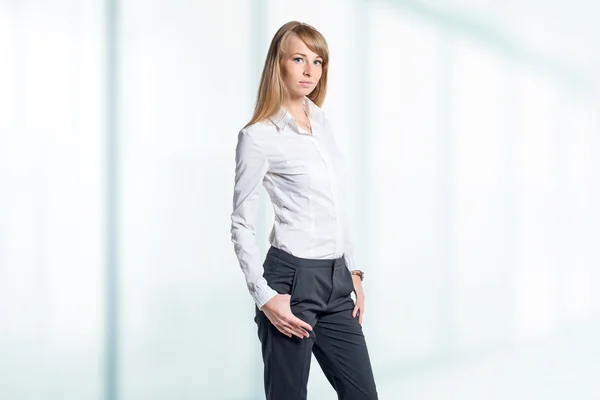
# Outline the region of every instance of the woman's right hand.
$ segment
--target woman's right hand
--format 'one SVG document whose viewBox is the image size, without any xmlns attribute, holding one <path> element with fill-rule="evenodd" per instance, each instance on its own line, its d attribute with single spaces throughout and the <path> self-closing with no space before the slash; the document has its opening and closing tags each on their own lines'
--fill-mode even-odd
<svg viewBox="0 0 600 400">
<path fill-rule="evenodd" d="M 289 337 L 294 335 L 300 338 L 309 337 L 309 333 L 306 331 L 312 331 L 311 325 L 296 317 L 291 311 L 290 302 L 291 296 L 288 294 L 277 294 L 266 303 L 263 305 L 262 310 L 270 321 L 280 332 Z"/>
</svg>

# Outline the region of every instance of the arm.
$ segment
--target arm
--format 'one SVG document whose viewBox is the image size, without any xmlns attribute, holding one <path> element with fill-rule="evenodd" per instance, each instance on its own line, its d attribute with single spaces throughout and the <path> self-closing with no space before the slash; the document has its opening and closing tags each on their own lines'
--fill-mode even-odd
<svg viewBox="0 0 600 400">
<path fill-rule="evenodd" d="M 342 210 L 344 221 L 344 257 L 346 262 L 347 268 L 351 271 L 359 269 L 357 265 L 356 265 L 354 241 L 350 221 L 346 209 L 346 204 L 344 204 Z M 359 275 L 352 275 L 353 286 L 356 297 L 355 305 L 351 315 L 355 318 L 358 314 L 358 323 L 362 326 L 364 310 L 365 308 L 365 297 L 361 279 Z M 344 199 L 348 198 L 348 187 L 346 177 L 344 177 L 342 190 Z"/>
<path fill-rule="evenodd" d="M 269 287 L 263 276 L 264 272 L 255 239 L 255 224 L 261 183 L 268 169 L 268 161 L 258 145 L 247 132 L 242 130 L 238 135 L 238 141 L 236 149 L 236 163 L 233 202 L 233 211 L 231 215 L 231 237 L 240 266 L 245 276 L 247 286 L 257 306 L 278 330 L 289 337 L 293 335 L 300 337 L 309 337 L 307 330 L 313 330 L 310 325 L 292 314 L 290 307 L 290 295 L 279 295 L 276 291 Z"/>
<path fill-rule="evenodd" d="M 348 269 L 352 271 L 359 268 L 356 264 L 355 253 L 354 238 L 351 226 L 351 222 L 347 210 L 347 202 L 342 200 L 342 212 L 344 235 L 344 258 Z M 350 198 L 350 193 L 348 181 L 348 173 L 347 170 L 341 178 L 341 198 L 344 200 Z"/>
<path fill-rule="evenodd" d="M 231 215 L 231 238 L 239 264 L 245 276 L 246 283 L 249 291 L 259 309 L 269 300 L 278 293 L 269 287 L 262 275 L 264 271 L 255 237 L 256 233 L 255 224 L 259 200 L 259 192 L 262 180 L 268 169 L 268 161 L 258 145 L 246 131 L 242 130 L 238 135 L 238 140 L 236 148 L 236 159 L 233 201 L 233 211 Z"/>
<path fill-rule="evenodd" d="M 344 211 L 345 225 L 346 223 L 344 234 L 344 256 L 348 269 L 351 271 L 358 269 L 356 265 L 354 254 L 354 246 L 349 225 L 349 219 Z M 356 297 L 355 305 L 351 315 L 355 318 L 358 314 L 358 321 L 361 326 L 365 307 L 364 305 L 365 297 L 361 279 L 359 275 L 352 275 L 353 286 Z"/>
<path fill-rule="evenodd" d="M 344 238 L 344 256 L 347 268 L 351 271 L 357 269 L 354 253 L 354 241 L 351 233 L 350 222 L 347 213 L 344 209 Z"/>
</svg>

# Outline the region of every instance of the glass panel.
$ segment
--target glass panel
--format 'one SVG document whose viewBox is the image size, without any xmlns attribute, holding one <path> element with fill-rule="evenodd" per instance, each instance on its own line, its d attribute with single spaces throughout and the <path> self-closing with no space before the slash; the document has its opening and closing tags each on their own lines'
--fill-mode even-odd
<svg viewBox="0 0 600 400">
<path fill-rule="evenodd" d="M 378 4 L 373 7 L 369 62 L 369 129 L 368 164 L 370 181 L 362 190 L 368 191 L 370 220 L 369 233 L 370 258 L 364 267 L 371 273 L 366 288 L 377 292 L 369 297 L 369 335 L 374 346 L 373 357 L 378 364 L 392 369 L 413 360 L 420 360 L 437 351 L 440 343 L 440 326 L 439 311 L 441 296 L 439 279 L 440 259 L 435 250 L 439 247 L 440 201 L 440 152 L 446 150 L 439 147 L 440 91 L 440 63 L 444 62 L 440 48 L 440 33 L 433 27 L 388 6 Z"/>
<path fill-rule="evenodd" d="M 0 143 L 0 386 L 2 399 L 101 399 L 103 387 L 104 291 L 104 152 L 104 107 L 105 69 L 103 3 L 90 1 L 77 3 L 70 1 L 11 1 L 0 3 Z"/>
<path fill-rule="evenodd" d="M 122 318 L 122 393 L 124 399 L 154 399 L 243 398 L 261 388 L 256 330 L 253 319 L 254 306 L 233 250 L 229 230 L 237 133 L 250 117 L 253 104 L 251 68 L 255 62 L 250 32 L 250 2 L 228 1 L 215 3 L 190 1 L 165 1 L 151 2 L 128 0 L 121 2 L 120 100 L 121 196 Z"/>
<path fill-rule="evenodd" d="M 484 347 L 504 341 L 512 334 L 512 283 L 514 279 L 511 256 L 514 245 L 507 230 L 511 228 L 512 215 L 507 215 L 514 193 L 508 192 L 507 171 L 511 150 L 507 128 L 510 123 L 506 108 L 508 73 L 505 63 L 501 58 L 469 40 L 458 38 L 452 44 L 453 51 L 452 76 L 452 100 L 448 103 L 451 122 L 452 142 L 448 151 L 452 154 L 451 167 L 454 185 L 452 191 L 453 203 L 450 241 L 452 248 L 449 262 L 452 272 L 452 313 L 455 319 L 456 341 L 453 345 L 465 350 Z"/>
</svg>

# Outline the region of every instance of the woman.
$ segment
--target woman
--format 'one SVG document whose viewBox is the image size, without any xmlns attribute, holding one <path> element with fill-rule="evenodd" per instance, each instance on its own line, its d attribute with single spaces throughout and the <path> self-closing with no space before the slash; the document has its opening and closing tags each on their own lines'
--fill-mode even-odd
<svg viewBox="0 0 600 400">
<path fill-rule="evenodd" d="M 266 399 L 281 400 L 306 399 L 308 377 L 312 352 L 340 399 L 377 399 L 377 393 L 362 327 L 364 309 L 363 274 L 354 263 L 346 219 L 342 204 L 343 158 L 336 145 L 329 122 L 320 107 L 325 100 L 329 57 L 327 44 L 323 36 L 310 25 L 294 21 L 282 25 L 272 40 L 262 73 L 256 106 L 252 119 L 238 134 L 231 234 L 232 241 L 249 290 L 256 304 L 255 320 L 262 347 Z M 268 192 L 274 209 L 275 220 L 269 238 L 270 246 L 263 264 L 255 240 L 255 222 L 261 183 Z M 356 304 L 350 295 L 353 290 L 356 296 Z"/>
</svg>

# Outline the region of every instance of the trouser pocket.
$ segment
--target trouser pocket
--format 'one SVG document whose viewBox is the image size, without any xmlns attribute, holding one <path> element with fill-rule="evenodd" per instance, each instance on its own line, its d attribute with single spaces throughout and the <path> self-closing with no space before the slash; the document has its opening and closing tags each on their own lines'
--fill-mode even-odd
<svg viewBox="0 0 600 400">
<path fill-rule="evenodd" d="M 293 299 L 298 272 L 294 267 L 288 265 L 275 257 L 269 257 L 263 265 L 264 269 L 263 276 L 271 288 L 280 294 L 289 294 Z"/>
<path fill-rule="evenodd" d="M 353 284 L 351 273 L 345 265 L 335 266 L 333 280 L 333 291 L 332 298 L 345 298 L 350 296 L 354 289 Z"/>
</svg>

